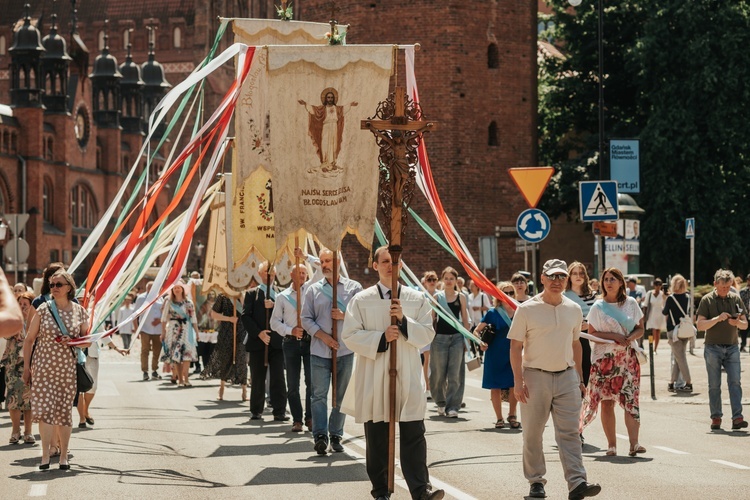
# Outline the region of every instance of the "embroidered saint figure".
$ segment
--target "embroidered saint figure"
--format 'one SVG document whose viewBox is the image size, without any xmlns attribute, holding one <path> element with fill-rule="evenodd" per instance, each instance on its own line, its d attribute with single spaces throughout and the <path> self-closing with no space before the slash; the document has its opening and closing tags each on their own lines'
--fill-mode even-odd
<svg viewBox="0 0 750 500">
<path fill-rule="evenodd" d="M 329 172 L 341 168 L 337 163 L 337 158 L 340 152 L 343 133 L 344 116 L 352 106 L 357 106 L 358 102 L 352 102 L 348 105 L 338 107 L 338 91 L 330 86 L 322 91 L 321 96 L 322 106 L 313 106 L 300 99 L 299 104 L 303 105 L 309 114 L 308 132 L 314 144 L 319 158 L 322 172 Z"/>
</svg>

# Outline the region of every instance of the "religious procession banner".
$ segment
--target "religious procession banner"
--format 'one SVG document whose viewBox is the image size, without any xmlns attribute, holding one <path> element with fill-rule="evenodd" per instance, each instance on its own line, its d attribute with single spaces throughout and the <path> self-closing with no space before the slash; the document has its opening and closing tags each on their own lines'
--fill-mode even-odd
<svg viewBox="0 0 750 500">
<path fill-rule="evenodd" d="M 352 45 L 346 46 L 303 47 L 268 46 L 268 85 L 274 91 L 269 94 L 269 110 L 273 120 L 273 132 L 270 137 L 271 173 L 273 178 L 274 216 L 277 246 L 295 232 L 302 229 L 314 234 L 321 244 L 332 249 L 338 249 L 342 238 L 348 232 L 355 234 L 363 247 L 370 248 L 373 240 L 378 196 L 378 148 L 371 134 L 361 130 L 360 122 L 374 114 L 380 101 L 387 97 L 394 58 L 394 46 Z"/>
<path fill-rule="evenodd" d="M 206 247 L 206 257 L 204 275 L 201 292 L 205 295 L 212 290 L 227 296 L 239 296 L 239 291 L 229 286 L 227 278 L 227 260 L 226 237 L 226 198 L 225 193 L 219 193 L 211 205 L 211 212 L 208 241 Z"/>
<path fill-rule="evenodd" d="M 270 115 L 268 107 L 269 91 L 267 79 L 267 51 L 258 50 L 247 79 L 241 90 L 235 113 L 235 147 L 233 151 L 232 171 L 234 184 L 228 184 L 230 205 L 226 216 L 234 222 L 229 225 L 227 247 L 229 251 L 227 276 L 232 286 L 244 288 L 250 284 L 250 280 L 257 272 L 257 265 L 264 260 L 274 260 L 276 253 L 276 244 L 274 236 L 274 220 L 270 186 L 272 182 L 270 176 Z M 326 33 L 330 31 L 330 24 L 274 20 L 236 19 L 232 22 L 236 41 L 252 46 L 281 44 L 322 45 L 327 44 Z M 252 217 L 255 223 L 247 223 L 251 211 L 256 215 Z M 291 253 L 292 248 L 287 248 L 287 253 Z M 293 242 L 287 241 L 287 247 Z"/>
</svg>

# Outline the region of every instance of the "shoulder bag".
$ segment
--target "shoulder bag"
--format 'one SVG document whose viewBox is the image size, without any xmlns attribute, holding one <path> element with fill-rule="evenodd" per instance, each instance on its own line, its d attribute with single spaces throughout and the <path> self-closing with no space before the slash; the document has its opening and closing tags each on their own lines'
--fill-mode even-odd
<svg viewBox="0 0 750 500">
<path fill-rule="evenodd" d="M 692 321 L 685 312 L 682 307 L 674 296 L 670 296 L 674 301 L 681 312 L 683 316 L 679 320 L 679 322 L 675 322 L 671 309 L 670 312 L 670 317 L 674 325 L 673 338 L 684 340 L 693 338 L 697 335 L 697 331 Z"/>
<path fill-rule="evenodd" d="M 77 393 L 83 393 L 87 392 L 93 388 L 94 382 L 93 378 L 86 368 L 85 364 L 76 353 L 76 348 L 71 348 L 71 352 L 76 362 L 76 371 Z M 66 336 L 70 336 L 66 328 L 59 315 L 56 305 L 52 299 L 47 302 L 50 311 L 62 334 Z"/>
</svg>

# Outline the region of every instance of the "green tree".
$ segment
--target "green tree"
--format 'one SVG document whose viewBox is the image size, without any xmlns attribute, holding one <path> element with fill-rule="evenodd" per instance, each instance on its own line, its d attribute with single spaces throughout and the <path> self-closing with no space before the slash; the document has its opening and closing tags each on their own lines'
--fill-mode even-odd
<svg viewBox="0 0 750 500">
<path fill-rule="evenodd" d="M 604 0 L 605 137 L 635 137 L 641 139 L 641 170 L 642 192 L 636 199 L 646 211 L 641 228 L 641 261 L 643 269 L 662 275 L 688 271 L 688 247 L 684 239 L 684 218 L 697 218 L 696 269 L 698 280 L 708 280 L 715 269 L 723 265 L 743 274 L 748 268 L 745 255 L 750 239 L 744 230 L 750 214 L 750 204 L 746 194 L 750 179 L 750 123 L 746 117 L 750 94 L 750 10 L 748 1 L 695 0 L 688 2 L 673 0 Z M 548 34 L 567 57 L 543 59 L 540 65 L 539 86 L 540 160 L 559 169 L 542 204 L 552 215 L 577 214 L 577 180 L 598 178 L 597 0 L 587 0 L 573 11 L 565 0 L 552 0 L 554 27 Z"/>
</svg>

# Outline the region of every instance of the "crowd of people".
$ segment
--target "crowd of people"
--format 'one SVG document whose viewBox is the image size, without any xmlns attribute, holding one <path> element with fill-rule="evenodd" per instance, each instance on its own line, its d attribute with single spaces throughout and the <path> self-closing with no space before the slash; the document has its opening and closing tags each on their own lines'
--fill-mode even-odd
<svg viewBox="0 0 750 500">
<path fill-rule="evenodd" d="M 442 498 L 443 492 L 431 487 L 426 462 L 424 415 L 430 401 L 441 418 L 457 418 L 463 407 L 467 357 L 481 356 L 484 366 L 481 386 L 489 391 L 496 429 L 523 429 L 523 468 L 534 498 L 544 497 L 545 469 L 541 436 L 550 413 L 571 499 L 597 495 L 601 488 L 587 480 L 581 457 L 584 429 L 599 416 L 607 441 L 606 456 L 617 456 L 615 404 L 622 408 L 631 457 L 648 452 L 639 441 L 642 338 L 649 332 L 654 353 L 664 330 L 674 358 L 668 381 L 669 392 L 693 392 L 687 354 L 695 335 L 686 278 L 675 274 L 666 288 L 658 277 L 646 293 L 616 268 L 604 269 L 600 281 L 590 279 L 585 264 L 551 259 L 541 268 L 542 293 L 531 292 L 527 276 L 521 272 L 495 284 L 506 300 L 493 299 L 470 280 L 467 284 L 452 267 L 423 273 L 420 291 L 403 285 L 392 291 L 393 263 L 386 247 L 376 250 L 372 265 L 380 280 L 369 289 L 339 274 L 334 252 L 323 248 L 315 262 L 316 272 L 301 264 L 293 268 L 287 289 L 275 286 L 275 269 L 266 262 L 259 267 L 260 283 L 233 297 L 211 291 L 196 305 L 199 275 L 177 283 L 133 323 L 127 320 L 144 302 L 151 287 L 129 293 L 111 317 L 123 347 L 109 338 L 71 348 L 70 340 L 88 335 L 89 313 L 75 301 L 76 283 L 61 263 L 50 264 L 43 274 L 41 293 L 36 295 L 22 282 L 0 293 L 0 300 L 18 307 L 1 309 L 0 335 L 8 339 L 2 359 L 6 403 L 12 423 L 10 443 L 36 443 L 31 423 L 38 423 L 42 447 L 41 470 L 48 469 L 53 456 L 59 456 L 59 468 L 67 471 L 73 407 L 77 407 L 80 427 L 92 426 L 91 404 L 97 388 L 99 350 L 107 346 L 126 356 L 139 333 L 143 381 L 160 379 L 159 364 L 177 387 L 190 388 L 190 366 L 201 379 L 220 379 L 218 399 L 223 400 L 227 384 L 241 387 L 241 401 L 249 401 L 251 420 L 262 420 L 268 408 L 274 421 L 291 421 L 291 432 L 311 431 L 315 454 L 342 453 L 346 415 L 363 424 L 368 448 L 367 467 L 374 498 L 388 498 L 385 461 L 389 413 L 389 347 L 397 345 L 400 400 L 396 415 L 400 426 L 402 469 L 413 498 Z M 716 272 L 713 291 L 704 295 L 697 308 L 695 326 L 705 332 L 704 354 L 708 378 L 711 430 L 722 428 L 721 371 L 726 371 L 733 430 L 746 428 L 741 402 L 739 333 L 747 331 L 748 287 L 737 293 L 734 274 L 722 269 Z M 92 383 L 81 391 L 81 367 Z"/>
</svg>

